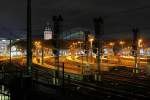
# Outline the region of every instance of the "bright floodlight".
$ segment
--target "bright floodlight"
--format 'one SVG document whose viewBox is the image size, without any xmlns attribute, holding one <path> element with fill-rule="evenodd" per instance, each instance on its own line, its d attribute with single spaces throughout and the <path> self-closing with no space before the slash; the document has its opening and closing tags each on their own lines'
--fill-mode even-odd
<svg viewBox="0 0 150 100">
<path fill-rule="evenodd" d="M 126 43 L 123 41 L 118 42 L 122 45 Z"/>
<path fill-rule="evenodd" d="M 114 46 L 116 44 L 114 42 L 110 42 L 109 45 Z"/>
<path fill-rule="evenodd" d="M 21 39 L 16 39 L 18 41 Z"/>
</svg>

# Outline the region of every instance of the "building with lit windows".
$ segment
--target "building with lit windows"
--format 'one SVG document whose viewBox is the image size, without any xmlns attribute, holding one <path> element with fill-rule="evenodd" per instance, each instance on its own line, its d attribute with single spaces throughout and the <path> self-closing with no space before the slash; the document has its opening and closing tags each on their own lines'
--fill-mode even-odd
<svg viewBox="0 0 150 100">
<path fill-rule="evenodd" d="M 6 55 L 8 50 L 7 49 L 9 45 L 10 41 L 9 43 L 9 40 L 5 40 L 4 38 L 0 38 L 0 55 Z"/>
<path fill-rule="evenodd" d="M 47 24 L 44 31 L 44 40 L 48 40 L 52 39 L 52 30 L 48 22 Z"/>
</svg>

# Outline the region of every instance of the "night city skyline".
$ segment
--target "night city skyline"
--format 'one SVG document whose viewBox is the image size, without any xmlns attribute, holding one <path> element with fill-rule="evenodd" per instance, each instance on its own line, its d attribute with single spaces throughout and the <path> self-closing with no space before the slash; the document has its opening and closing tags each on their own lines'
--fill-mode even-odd
<svg viewBox="0 0 150 100">
<path fill-rule="evenodd" d="M 0 3 L 0 100 L 76 100 L 150 100 L 150 41 L 150 1 L 146 0 L 128 0 L 124 1 L 118 0 L 5 0 Z"/>
</svg>

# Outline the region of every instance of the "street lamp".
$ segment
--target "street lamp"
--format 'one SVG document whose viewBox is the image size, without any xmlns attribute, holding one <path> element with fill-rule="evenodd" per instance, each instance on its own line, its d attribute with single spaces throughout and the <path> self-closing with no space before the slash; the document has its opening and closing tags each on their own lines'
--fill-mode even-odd
<svg viewBox="0 0 150 100">
<path fill-rule="evenodd" d="M 83 53 L 82 52 L 82 49 L 81 44 L 84 42 L 78 41 L 77 44 L 79 44 L 79 54 Z"/>
<path fill-rule="evenodd" d="M 109 44 L 110 46 L 114 46 L 115 43 L 114 42 L 110 42 Z"/>
<path fill-rule="evenodd" d="M 114 42 L 110 42 L 109 44 L 112 48 L 112 52 L 114 53 L 113 48 L 115 44 Z M 113 60 L 112 55 L 110 55 L 111 61 Z"/>
<path fill-rule="evenodd" d="M 79 48 L 81 51 L 81 42 L 80 41 L 76 42 L 79 44 Z"/>
<path fill-rule="evenodd" d="M 12 43 L 11 42 L 12 42 L 10 38 L 10 50 L 9 49 L 10 53 L 10 56 L 9 54 L 10 60 L 10 65 L 11 63 L 11 49 Z"/>
<path fill-rule="evenodd" d="M 35 41 L 34 43 L 35 47 L 36 50 L 35 50 L 37 58 L 39 55 L 39 49 L 41 49 L 41 42 L 39 41 Z"/>
<path fill-rule="evenodd" d="M 140 48 L 144 47 L 143 46 L 142 42 L 143 44 L 143 40 L 142 39 L 138 39 L 138 53 L 139 55 L 137 56 L 139 65 L 140 66 Z"/>
<path fill-rule="evenodd" d="M 123 50 L 123 45 L 126 43 L 124 41 L 120 41 L 119 43 L 122 47 Z"/>
<path fill-rule="evenodd" d="M 112 48 L 112 51 L 115 44 L 114 42 L 110 42 L 109 44 Z"/>
<path fill-rule="evenodd" d="M 89 37 L 90 47 L 91 51 L 90 49 L 91 53 L 91 63 L 92 61 L 92 57 L 93 49 L 92 51 L 93 46 L 94 36 L 90 35 Z"/>
<path fill-rule="evenodd" d="M 141 39 L 139 39 L 138 42 L 138 47 L 142 47 L 143 45 L 142 44 L 143 40 Z"/>
</svg>

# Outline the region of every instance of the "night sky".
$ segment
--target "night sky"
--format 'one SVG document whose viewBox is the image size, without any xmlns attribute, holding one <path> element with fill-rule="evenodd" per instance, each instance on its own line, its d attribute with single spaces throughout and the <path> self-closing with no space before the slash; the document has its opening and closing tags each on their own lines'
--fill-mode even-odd
<svg viewBox="0 0 150 100">
<path fill-rule="evenodd" d="M 63 16 L 64 20 L 63 25 L 64 23 L 64 30 L 68 30 L 70 29 L 79 27 L 93 30 L 93 18 L 98 16 L 102 16 L 104 19 L 104 31 L 107 37 L 114 37 L 118 36 L 125 37 L 130 37 L 131 33 L 132 27 L 136 27 L 135 26 L 140 28 L 140 32 L 146 36 L 146 37 L 150 37 L 149 32 L 150 34 L 150 1 L 148 0 L 32 0 L 32 26 L 33 30 L 32 30 L 34 34 L 38 34 L 42 32 L 47 21 L 49 21 L 51 25 L 52 23 L 52 16 L 55 15 L 61 14 Z M 0 36 L 2 37 L 16 36 L 21 35 L 26 33 L 26 0 L 3 0 L 0 4 Z"/>
</svg>

